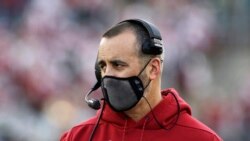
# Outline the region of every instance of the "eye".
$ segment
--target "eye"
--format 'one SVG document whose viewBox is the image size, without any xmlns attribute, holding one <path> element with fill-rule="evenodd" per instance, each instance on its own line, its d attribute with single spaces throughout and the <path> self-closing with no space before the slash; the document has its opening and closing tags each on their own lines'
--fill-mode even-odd
<svg viewBox="0 0 250 141">
<path fill-rule="evenodd" d="M 116 63 L 117 62 L 113 63 L 113 66 L 116 67 L 122 67 L 122 64 Z"/>
<path fill-rule="evenodd" d="M 106 69 L 106 63 L 102 62 L 101 61 L 98 65 L 98 66 L 100 69 L 102 71 Z"/>
<path fill-rule="evenodd" d="M 102 64 L 100 65 L 99 66 L 99 67 L 101 70 L 105 69 L 106 65 Z"/>
<path fill-rule="evenodd" d="M 125 65 L 126 67 L 127 65 L 125 62 L 121 61 L 118 60 L 117 62 L 117 60 L 115 61 L 110 62 L 112 63 L 112 67 L 118 70 L 124 69 Z"/>
</svg>

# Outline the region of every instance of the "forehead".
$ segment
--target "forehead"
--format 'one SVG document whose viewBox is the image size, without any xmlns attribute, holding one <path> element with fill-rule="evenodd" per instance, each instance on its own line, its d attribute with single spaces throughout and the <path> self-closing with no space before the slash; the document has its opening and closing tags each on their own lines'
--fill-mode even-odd
<svg viewBox="0 0 250 141">
<path fill-rule="evenodd" d="M 103 60 L 120 59 L 125 59 L 125 60 L 130 58 L 137 57 L 137 50 L 138 50 L 136 37 L 133 32 L 133 31 L 128 30 L 121 33 L 116 36 L 109 38 L 102 38 L 100 43 L 98 55 L 98 60 Z"/>
</svg>

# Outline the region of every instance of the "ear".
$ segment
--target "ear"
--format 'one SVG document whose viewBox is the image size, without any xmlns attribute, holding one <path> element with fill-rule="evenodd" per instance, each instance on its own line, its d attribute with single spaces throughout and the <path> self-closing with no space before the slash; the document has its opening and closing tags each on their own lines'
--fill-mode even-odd
<svg viewBox="0 0 250 141">
<path fill-rule="evenodd" d="M 160 74 L 161 70 L 161 60 L 158 58 L 153 58 L 151 61 L 151 63 L 149 73 L 149 78 L 152 80 L 156 79 Z"/>
</svg>

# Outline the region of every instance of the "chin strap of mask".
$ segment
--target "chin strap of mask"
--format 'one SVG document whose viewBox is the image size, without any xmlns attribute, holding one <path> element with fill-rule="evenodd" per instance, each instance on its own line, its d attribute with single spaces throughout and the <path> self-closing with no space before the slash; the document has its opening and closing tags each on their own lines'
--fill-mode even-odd
<svg viewBox="0 0 250 141">
<path fill-rule="evenodd" d="M 174 93 L 170 92 L 169 92 L 174 98 L 176 102 L 177 106 L 177 116 L 175 120 L 169 123 L 170 124 L 165 127 L 162 125 L 161 125 L 159 121 L 156 117 L 150 104 L 146 97 L 144 95 L 143 97 L 146 101 L 150 108 L 152 115 L 154 119 L 160 128 L 161 126 L 162 129 L 169 130 L 170 130 L 176 125 L 179 118 L 180 112 L 180 105 L 177 99 L 177 98 Z M 171 125 L 173 125 L 168 128 L 166 127 L 168 126 Z"/>
</svg>

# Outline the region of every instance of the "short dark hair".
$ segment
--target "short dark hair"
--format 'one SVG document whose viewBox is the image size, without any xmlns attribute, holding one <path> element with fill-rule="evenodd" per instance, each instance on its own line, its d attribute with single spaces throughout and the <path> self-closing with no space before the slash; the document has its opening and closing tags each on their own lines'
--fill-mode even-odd
<svg viewBox="0 0 250 141">
<path fill-rule="evenodd" d="M 139 58 L 144 60 L 148 60 L 152 55 L 144 54 L 142 51 L 142 47 L 143 43 L 150 40 L 149 34 L 148 33 L 144 27 L 142 27 L 142 25 L 135 23 L 127 22 L 123 22 L 114 26 L 104 33 L 102 37 L 109 38 L 111 38 L 120 34 L 127 30 L 131 30 L 135 34 L 137 41 L 137 45 L 138 45 L 137 49 L 137 53 Z"/>
</svg>

